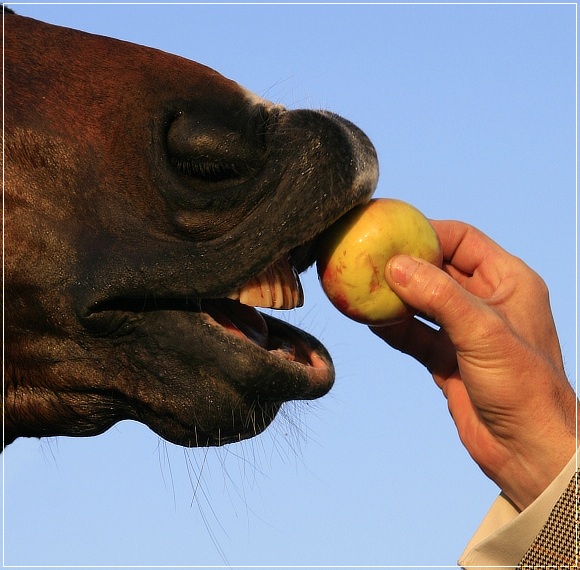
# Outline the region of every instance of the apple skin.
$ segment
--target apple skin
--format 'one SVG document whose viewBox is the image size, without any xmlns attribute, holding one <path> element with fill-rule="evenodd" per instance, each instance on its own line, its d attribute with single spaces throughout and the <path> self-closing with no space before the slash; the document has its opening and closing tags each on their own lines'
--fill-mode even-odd
<svg viewBox="0 0 580 570">
<path fill-rule="evenodd" d="M 401 321 L 413 315 L 412 309 L 395 294 L 386 281 L 384 274 L 388 260 L 399 253 L 423 259 L 441 268 L 442 262 L 442 248 L 436 232 L 426 217 L 414 207 L 400 200 L 381 198 L 371 200 L 368 204 L 356 207 L 341 218 L 323 234 L 317 252 L 317 271 L 323 290 L 334 306 L 346 316 L 358 322 L 375 326 L 390 325 Z"/>
</svg>

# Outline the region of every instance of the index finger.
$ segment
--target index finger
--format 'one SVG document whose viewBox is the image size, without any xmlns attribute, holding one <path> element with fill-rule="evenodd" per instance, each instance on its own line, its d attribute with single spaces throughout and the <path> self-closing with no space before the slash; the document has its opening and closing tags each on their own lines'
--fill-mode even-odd
<svg viewBox="0 0 580 570">
<path fill-rule="evenodd" d="M 511 256 L 493 240 L 475 227 L 463 222 L 447 220 L 430 220 L 439 237 L 443 251 L 444 264 L 451 267 L 465 276 L 470 277 L 479 269 L 489 272 L 489 276 L 494 274 L 500 277 L 503 271 L 504 265 Z M 453 277 L 458 278 L 457 274 L 452 271 L 448 271 Z"/>
</svg>

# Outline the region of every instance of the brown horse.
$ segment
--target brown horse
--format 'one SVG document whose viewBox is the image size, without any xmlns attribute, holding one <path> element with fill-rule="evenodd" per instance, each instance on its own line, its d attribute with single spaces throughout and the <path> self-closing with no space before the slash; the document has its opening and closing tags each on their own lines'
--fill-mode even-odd
<svg viewBox="0 0 580 570">
<path fill-rule="evenodd" d="M 292 308 L 302 301 L 298 273 L 313 263 L 316 237 L 352 207 L 369 199 L 377 183 L 377 158 L 371 143 L 356 126 L 330 113 L 307 110 L 291 111 L 263 100 L 205 66 L 151 49 L 5 13 L 5 395 L 5 444 L 20 436 L 85 435 L 99 434 L 121 419 L 140 420 L 166 439 L 185 446 L 218 445 L 256 435 L 267 426 L 285 400 L 318 398 L 329 390 L 335 377 L 330 357 L 322 345 L 307 333 L 257 311 L 254 306 Z"/>
</svg>

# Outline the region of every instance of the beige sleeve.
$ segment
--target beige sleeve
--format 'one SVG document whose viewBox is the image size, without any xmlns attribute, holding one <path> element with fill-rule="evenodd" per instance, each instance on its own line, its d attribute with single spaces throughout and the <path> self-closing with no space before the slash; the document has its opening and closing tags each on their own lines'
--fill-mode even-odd
<svg viewBox="0 0 580 570">
<path fill-rule="evenodd" d="M 494 502 L 473 537 L 469 542 L 459 560 L 459 564 L 464 568 L 495 568 L 499 566 L 514 568 L 518 565 L 548 520 L 554 507 L 569 485 L 577 469 L 578 450 L 563 470 L 535 501 L 521 512 L 502 494 Z"/>
</svg>

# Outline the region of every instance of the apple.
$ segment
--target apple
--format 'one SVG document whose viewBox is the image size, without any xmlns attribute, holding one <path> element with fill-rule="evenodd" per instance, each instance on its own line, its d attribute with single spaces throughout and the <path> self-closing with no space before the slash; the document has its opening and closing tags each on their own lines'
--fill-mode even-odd
<svg viewBox="0 0 580 570">
<path fill-rule="evenodd" d="M 423 259 L 440 267 L 442 263 L 442 249 L 436 232 L 426 217 L 413 206 L 399 199 L 372 199 L 368 204 L 356 207 L 341 218 L 323 234 L 317 252 L 317 271 L 324 292 L 337 309 L 351 319 L 369 325 L 387 325 L 402 321 L 413 314 L 413 310 L 397 296 L 387 283 L 384 273 L 388 260 L 396 254 L 404 254 Z"/>
</svg>

